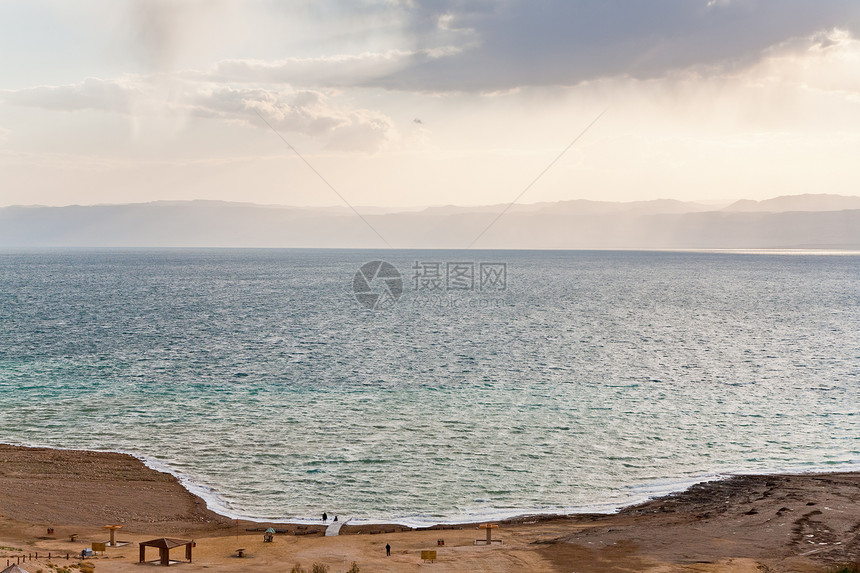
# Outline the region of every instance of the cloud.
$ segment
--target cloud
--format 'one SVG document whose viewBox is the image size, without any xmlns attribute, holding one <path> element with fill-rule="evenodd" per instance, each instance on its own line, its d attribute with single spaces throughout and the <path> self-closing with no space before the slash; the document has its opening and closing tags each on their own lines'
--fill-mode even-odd
<svg viewBox="0 0 860 573">
<path fill-rule="evenodd" d="M 218 62 L 212 72 L 202 76 L 209 80 L 223 82 L 279 83 L 297 86 L 336 87 L 359 86 L 373 83 L 375 78 L 384 77 L 423 62 L 457 54 L 461 49 L 454 46 L 445 46 L 436 48 L 415 51 L 395 50 L 303 58 L 288 58 L 271 61 L 255 59 L 231 59 Z"/>
<path fill-rule="evenodd" d="M 759 75 L 770 80 L 802 87 L 806 89 L 827 92 L 850 92 L 860 95 L 860 76 L 856 72 L 860 59 L 860 41 L 845 30 L 836 29 L 804 38 L 796 38 L 767 50 L 764 58 L 757 68 Z"/>
<path fill-rule="evenodd" d="M 393 122 L 384 114 L 371 110 L 336 105 L 323 92 L 308 90 L 295 91 L 287 90 L 276 91 L 260 88 L 218 88 L 198 95 L 193 102 L 193 112 L 200 117 L 213 117 L 261 125 L 257 113 L 276 129 L 291 133 L 299 133 L 309 136 L 327 138 L 327 148 L 350 151 L 376 151 L 395 134 Z"/>
<path fill-rule="evenodd" d="M 386 38 L 388 48 L 351 51 L 346 43 L 336 55 L 292 56 L 275 60 L 244 58 L 223 60 L 199 77 L 205 81 L 277 84 L 315 88 L 377 87 L 406 91 L 499 91 L 531 86 L 571 86 L 598 79 L 623 76 L 641 79 L 659 78 L 680 70 L 694 68 L 711 73 L 729 72 L 758 63 L 773 46 L 839 29 L 860 36 L 860 13 L 855 0 L 656 0 L 647 1 L 603 0 L 390 0 L 350 5 L 348 9 L 336 10 L 337 1 L 327 6 L 325 27 L 340 30 L 350 21 L 358 22 L 365 36 Z M 384 16 L 384 31 L 367 28 L 367 18 Z M 169 21 L 181 21 L 171 8 Z M 278 17 L 287 17 L 287 11 L 274 10 Z M 392 27 L 400 32 L 391 38 Z"/>
<path fill-rule="evenodd" d="M 275 128 L 287 134 L 299 134 L 321 139 L 327 148 L 348 151 L 375 151 L 396 135 L 393 123 L 387 116 L 379 112 L 338 103 L 320 90 L 296 90 L 286 87 L 277 90 L 259 87 L 235 87 L 173 79 L 166 95 L 164 81 L 141 76 L 125 76 L 114 80 L 88 78 L 81 83 L 56 86 L 40 86 L 18 90 L 0 90 L 0 99 L 11 104 L 67 112 L 93 110 L 117 113 L 131 117 L 136 126 L 142 117 L 158 118 L 171 117 L 178 118 L 195 117 L 218 120 L 266 128 L 259 119 L 258 113 Z"/>
<path fill-rule="evenodd" d="M 412 28 L 417 44 L 427 44 L 443 30 L 464 30 L 462 50 L 440 58 L 428 59 L 376 79 L 372 84 L 395 89 L 437 91 L 449 90 L 486 91 L 529 86 L 571 85 L 604 77 L 623 76 L 654 79 L 674 70 L 698 66 L 731 67 L 749 65 L 759 60 L 766 49 L 795 37 L 807 37 L 827 29 L 841 28 L 857 35 L 860 30 L 860 13 L 854 0 L 660 0 L 640 1 L 618 0 L 501 0 L 493 3 L 482 0 L 461 1 L 411 0 Z"/>
<path fill-rule="evenodd" d="M 0 90 L 0 99 L 10 104 L 40 108 L 55 111 L 99 110 L 124 113 L 128 112 L 130 99 L 133 89 L 122 80 L 105 80 L 97 78 L 87 78 L 82 82 L 75 84 L 52 86 L 38 86 L 17 90 Z"/>
</svg>

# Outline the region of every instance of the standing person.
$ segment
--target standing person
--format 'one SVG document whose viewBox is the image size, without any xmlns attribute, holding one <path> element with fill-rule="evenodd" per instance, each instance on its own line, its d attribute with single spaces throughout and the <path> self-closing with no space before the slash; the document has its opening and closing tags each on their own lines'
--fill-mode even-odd
<svg viewBox="0 0 860 573">
<path fill-rule="evenodd" d="M 385 548 L 386 550 L 386 556 L 390 556 L 391 552 L 391 549 L 390 544 L 386 544 Z"/>
<path fill-rule="evenodd" d="M 326 522 L 327 520 L 327 513 L 325 512 L 323 512 L 322 517 L 323 522 Z"/>
</svg>

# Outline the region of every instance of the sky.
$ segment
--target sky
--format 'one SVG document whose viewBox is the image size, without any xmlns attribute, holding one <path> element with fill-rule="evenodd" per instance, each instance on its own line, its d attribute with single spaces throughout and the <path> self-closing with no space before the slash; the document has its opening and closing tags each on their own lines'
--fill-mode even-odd
<svg viewBox="0 0 860 573">
<path fill-rule="evenodd" d="M 0 206 L 92 204 L 205 199 L 305 206 L 341 205 L 398 207 L 504 204 L 521 195 L 520 203 L 577 199 L 632 201 L 662 198 L 715 202 L 805 193 L 860 195 L 860 2 L 853 0 L 271 0 L 0 0 Z"/>
</svg>

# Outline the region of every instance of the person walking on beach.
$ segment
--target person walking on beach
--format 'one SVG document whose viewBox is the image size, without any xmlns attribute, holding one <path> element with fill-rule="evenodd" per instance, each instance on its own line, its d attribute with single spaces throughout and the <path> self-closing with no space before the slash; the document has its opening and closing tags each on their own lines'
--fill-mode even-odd
<svg viewBox="0 0 860 573">
<path fill-rule="evenodd" d="M 323 512 L 322 517 L 323 522 L 327 522 L 327 519 L 328 517 L 326 512 Z"/>
<path fill-rule="evenodd" d="M 390 556 L 391 552 L 391 549 L 390 544 L 386 544 L 385 548 L 386 550 L 386 556 Z"/>
</svg>

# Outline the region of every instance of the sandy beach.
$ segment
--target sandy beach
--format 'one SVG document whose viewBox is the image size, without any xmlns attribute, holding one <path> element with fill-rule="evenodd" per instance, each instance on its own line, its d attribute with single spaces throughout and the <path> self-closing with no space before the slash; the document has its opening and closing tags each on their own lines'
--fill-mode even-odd
<svg viewBox="0 0 860 573">
<path fill-rule="evenodd" d="M 621 572 L 827 572 L 860 559 L 860 473 L 742 476 L 696 485 L 684 492 L 623 509 L 618 514 L 553 517 L 524 517 L 499 523 L 493 534 L 502 544 L 476 545 L 475 540 L 485 538 L 485 530 L 469 524 L 414 530 L 397 525 L 343 526 L 338 537 L 323 537 L 323 525 L 270 524 L 278 530 L 272 543 L 262 541 L 266 524 L 231 520 L 208 510 L 204 501 L 185 490 L 173 476 L 152 470 L 132 456 L 98 452 L 57 450 L 0 445 L 0 565 L 17 563 L 30 573 L 79 563 L 81 550 L 108 539 L 104 524 L 122 524 L 116 539 L 130 543 L 85 560 L 100 572 L 140 571 L 138 542 L 164 537 L 194 540 L 193 562 L 175 565 L 180 570 L 239 571 L 290 571 L 297 563 L 309 571 L 314 563 L 328 565 L 330 573 L 348 570 L 354 561 L 362 572 L 393 571 L 452 571 Z M 422 561 L 421 550 L 436 550 L 436 562 Z M 170 555 L 180 560 L 185 554 L 180 546 Z M 156 559 L 157 551 L 150 548 L 147 558 Z M 243 558 L 236 557 L 239 548 L 246 550 Z M 391 555 L 386 557 L 385 544 L 391 546 Z"/>
</svg>

